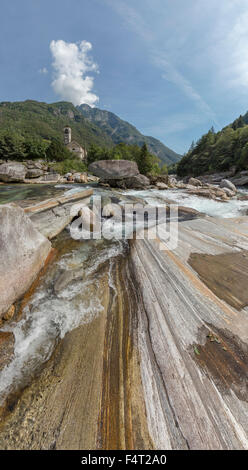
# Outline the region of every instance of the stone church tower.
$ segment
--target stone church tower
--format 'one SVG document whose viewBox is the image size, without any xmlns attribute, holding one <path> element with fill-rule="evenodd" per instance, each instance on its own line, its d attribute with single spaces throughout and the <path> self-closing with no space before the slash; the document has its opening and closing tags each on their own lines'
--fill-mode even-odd
<svg viewBox="0 0 248 470">
<path fill-rule="evenodd" d="M 72 140 L 72 131 L 70 127 L 68 126 L 67 125 L 64 129 L 64 144 L 67 148 L 69 150 L 75 154 L 80 160 L 85 160 L 87 156 L 87 154 L 86 149 L 83 149 L 79 143 L 74 140 Z"/>
<path fill-rule="evenodd" d="M 67 145 L 71 142 L 72 132 L 70 127 L 68 126 L 67 125 L 64 129 L 64 144 Z"/>
</svg>

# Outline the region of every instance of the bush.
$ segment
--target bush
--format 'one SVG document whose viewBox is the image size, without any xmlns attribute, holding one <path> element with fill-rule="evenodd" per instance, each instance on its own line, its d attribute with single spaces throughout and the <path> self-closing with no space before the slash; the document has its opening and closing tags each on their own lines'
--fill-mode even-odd
<svg viewBox="0 0 248 470">
<path fill-rule="evenodd" d="M 72 159 L 71 157 L 64 160 L 53 165 L 52 166 L 56 172 L 62 175 L 63 175 L 69 172 L 74 171 L 81 173 L 87 171 L 87 167 L 85 163 L 79 160 L 77 157 L 73 158 Z"/>
</svg>

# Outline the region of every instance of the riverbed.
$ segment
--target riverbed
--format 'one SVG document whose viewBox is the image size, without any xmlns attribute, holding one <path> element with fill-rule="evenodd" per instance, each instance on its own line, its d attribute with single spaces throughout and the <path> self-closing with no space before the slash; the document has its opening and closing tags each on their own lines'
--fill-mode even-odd
<svg viewBox="0 0 248 470">
<path fill-rule="evenodd" d="M 71 239 L 68 229 L 64 231 L 53 240 L 54 256 L 34 289 L 27 293 L 19 304 L 20 314 L 17 322 L 8 323 L 1 329 L 15 333 L 14 359 L 0 373 L 0 392 L 3 422 L 7 419 L 7 423 L 0 434 L 0 448 L 87 448 L 91 446 L 99 448 L 153 448 L 155 431 L 149 432 L 145 408 L 140 367 L 140 353 L 136 329 L 142 301 L 129 261 L 129 245 L 123 240 L 89 240 L 79 241 Z M 226 203 L 192 196 L 181 190 L 115 191 L 85 184 L 81 185 L 0 185 L 0 203 L 14 202 L 22 206 L 65 193 L 70 194 L 93 186 L 96 196 L 110 196 L 123 201 L 127 198 L 136 198 L 152 206 L 163 205 L 168 199 L 216 218 L 225 219 L 245 215 L 248 209 L 248 201 L 232 200 Z M 78 387 L 83 389 L 78 407 L 82 407 L 82 399 L 89 405 L 89 395 L 94 402 L 90 411 L 83 410 L 80 415 L 90 429 L 88 436 L 86 426 L 78 429 L 78 437 L 73 431 L 73 418 L 80 428 L 77 418 L 78 409 L 73 403 Z M 187 444 L 179 431 L 173 431 L 175 441 L 179 448 L 187 448 Z M 33 420 L 33 416 L 39 417 L 35 426 L 36 436 L 33 441 L 28 420 Z M 63 413 L 68 416 L 65 420 L 69 429 L 62 428 Z M 52 406 L 57 410 L 49 423 Z M 38 406 L 47 408 L 42 417 Z M 85 377 L 77 377 L 76 367 Z M 51 400 L 53 388 L 57 403 Z M 143 386 L 148 379 L 143 377 Z M 158 410 L 150 410 L 148 415 Z M 41 433 L 42 425 L 46 432 Z M 146 394 L 152 392 L 148 387 Z M 65 394 L 69 394 L 69 402 Z M 157 440 L 162 441 L 161 435 Z"/>
</svg>

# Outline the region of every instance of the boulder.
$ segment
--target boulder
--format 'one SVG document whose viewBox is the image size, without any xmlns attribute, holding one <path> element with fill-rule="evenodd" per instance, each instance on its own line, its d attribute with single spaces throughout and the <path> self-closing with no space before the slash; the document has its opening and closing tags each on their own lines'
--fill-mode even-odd
<svg viewBox="0 0 248 470">
<path fill-rule="evenodd" d="M 51 248 L 51 244 L 34 226 L 31 221 L 22 208 L 13 204 L 0 205 L 0 253 L 1 257 L 0 270 L 0 317 L 1 319 L 14 302 L 22 296 L 29 288 L 43 266 Z"/>
<path fill-rule="evenodd" d="M 89 171 L 95 175 L 95 176 L 99 177 L 103 180 L 112 180 L 116 179 L 116 180 L 133 177 L 139 175 L 138 167 L 136 162 L 125 160 L 100 160 L 102 161 L 97 161 L 89 165 Z"/>
<path fill-rule="evenodd" d="M 223 198 L 221 197 L 225 198 L 226 195 L 227 197 L 227 195 L 224 189 L 217 188 L 216 190 L 215 188 L 215 196 L 219 198 Z"/>
<path fill-rule="evenodd" d="M 87 181 L 87 175 L 83 173 L 77 173 L 73 175 L 74 179 L 74 182 L 79 183 L 87 183 L 88 179 Z"/>
<path fill-rule="evenodd" d="M 174 187 L 177 185 L 177 179 L 175 177 L 171 176 L 169 176 L 169 186 Z"/>
<path fill-rule="evenodd" d="M 167 185 L 169 184 L 169 176 L 167 175 L 150 175 L 149 173 L 148 177 L 151 185 L 156 185 L 158 183 L 163 183 Z"/>
<path fill-rule="evenodd" d="M 207 198 L 211 199 L 215 199 L 215 194 L 212 190 L 208 189 L 204 189 L 200 188 L 199 189 L 189 190 L 188 191 L 189 194 L 193 194 L 198 196 Z"/>
<path fill-rule="evenodd" d="M 223 188 L 223 189 L 228 197 L 230 197 L 230 198 L 235 196 L 236 193 L 228 188 Z"/>
<path fill-rule="evenodd" d="M 109 185 L 114 188 L 127 189 L 143 189 L 147 188 L 150 184 L 150 180 L 145 176 L 140 174 L 137 175 L 132 177 L 119 179 L 114 179 L 104 180 L 104 183 L 110 184 Z"/>
<path fill-rule="evenodd" d="M 43 170 L 35 168 L 31 169 L 28 169 L 27 173 L 26 174 L 26 179 L 38 178 L 39 177 L 43 175 Z"/>
<path fill-rule="evenodd" d="M 248 176 L 241 176 L 243 177 L 236 178 L 232 180 L 234 185 L 240 186 L 244 186 L 248 185 Z"/>
<path fill-rule="evenodd" d="M 88 182 L 98 182 L 99 180 L 99 178 L 95 176 L 91 175 L 87 175 Z"/>
<path fill-rule="evenodd" d="M 158 182 L 157 181 L 156 186 L 159 190 L 164 190 L 168 189 L 168 185 L 164 183 L 160 182 Z"/>
<path fill-rule="evenodd" d="M 197 187 L 202 186 L 202 182 L 198 179 L 191 177 L 188 182 L 189 185 L 195 186 Z"/>
<path fill-rule="evenodd" d="M 60 174 L 54 173 L 48 173 L 50 174 L 45 174 L 42 178 L 43 181 L 52 182 L 58 182 L 61 176 Z"/>
<path fill-rule="evenodd" d="M 23 164 L 14 162 L 8 162 L 10 163 L 5 163 L 1 165 L 0 166 L 0 181 L 5 182 L 24 182 L 27 170 L 25 166 Z"/>
<path fill-rule="evenodd" d="M 47 169 L 47 167 L 44 162 L 42 163 L 43 162 L 29 160 L 29 161 L 24 162 L 22 163 L 26 164 L 27 168 L 30 169 L 37 169 L 42 170 Z"/>
<path fill-rule="evenodd" d="M 223 179 L 220 183 L 220 188 L 227 188 L 236 193 L 237 191 L 237 190 L 234 184 L 228 180 L 227 179 Z"/>
</svg>

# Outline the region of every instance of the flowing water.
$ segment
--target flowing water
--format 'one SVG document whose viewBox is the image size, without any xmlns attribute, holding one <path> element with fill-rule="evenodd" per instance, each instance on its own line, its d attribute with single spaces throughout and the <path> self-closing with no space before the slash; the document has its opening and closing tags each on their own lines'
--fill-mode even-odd
<svg viewBox="0 0 248 470">
<path fill-rule="evenodd" d="M 25 306 L 21 320 L 13 324 L 8 324 L 1 330 L 14 332 L 15 339 L 14 360 L 0 372 L 0 396 L 2 400 L 9 392 L 27 384 L 39 368 L 51 355 L 57 342 L 65 336 L 65 334 L 81 324 L 91 322 L 103 309 L 99 292 L 100 269 L 106 262 L 110 261 L 108 268 L 109 272 L 109 286 L 114 289 L 111 273 L 113 259 L 125 253 L 126 245 L 122 242 L 110 242 L 103 240 L 77 242 L 71 239 L 68 231 L 64 231 L 54 242 L 54 246 L 58 250 L 56 261 L 52 262 L 45 274 L 41 280 L 38 287 Z M 66 273 L 67 280 L 63 282 L 61 289 L 55 289 L 56 281 Z"/>
<path fill-rule="evenodd" d="M 108 262 L 109 286 L 115 293 L 115 287 L 111 274 L 114 259 L 121 255 L 125 256 L 127 249 L 127 243 L 123 241 L 93 240 L 76 241 L 71 239 L 67 229 L 53 241 L 53 245 L 57 252 L 56 258 L 49 266 L 45 274 L 41 279 L 37 288 L 27 301 L 20 321 L 7 324 L 2 330 L 13 332 L 15 337 L 14 357 L 11 363 L 0 372 L 0 399 L 4 399 L 8 393 L 26 385 L 43 364 L 48 360 L 59 340 L 63 338 L 65 334 L 81 324 L 91 322 L 96 316 L 100 315 L 103 309 L 102 302 L 99 292 L 99 282 L 101 274 L 101 266 Z M 182 205 L 194 208 L 209 215 L 223 217 L 235 217 L 246 213 L 248 209 L 248 201 L 239 201 L 235 199 L 227 203 L 191 196 L 183 191 L 178 190 L 118 191 L 111 192 L 101 188 L 95 188 L 94 194 L 102 196 L 114 196 L 116 201 L 137 198 L 152 206 L 165 204 L 165 200 L 171 199 Z M 67 195 L 92 186 L 86 185 L 5 185 L 0 187 L 0 203 L 13 202 L 25 205 L 66 192 Z M 65 274 L 65 280 L 59 288 L 55 288 L 59 278 Z M 247 190 L 242 191 L 247 194 Z"/>
</svg>

